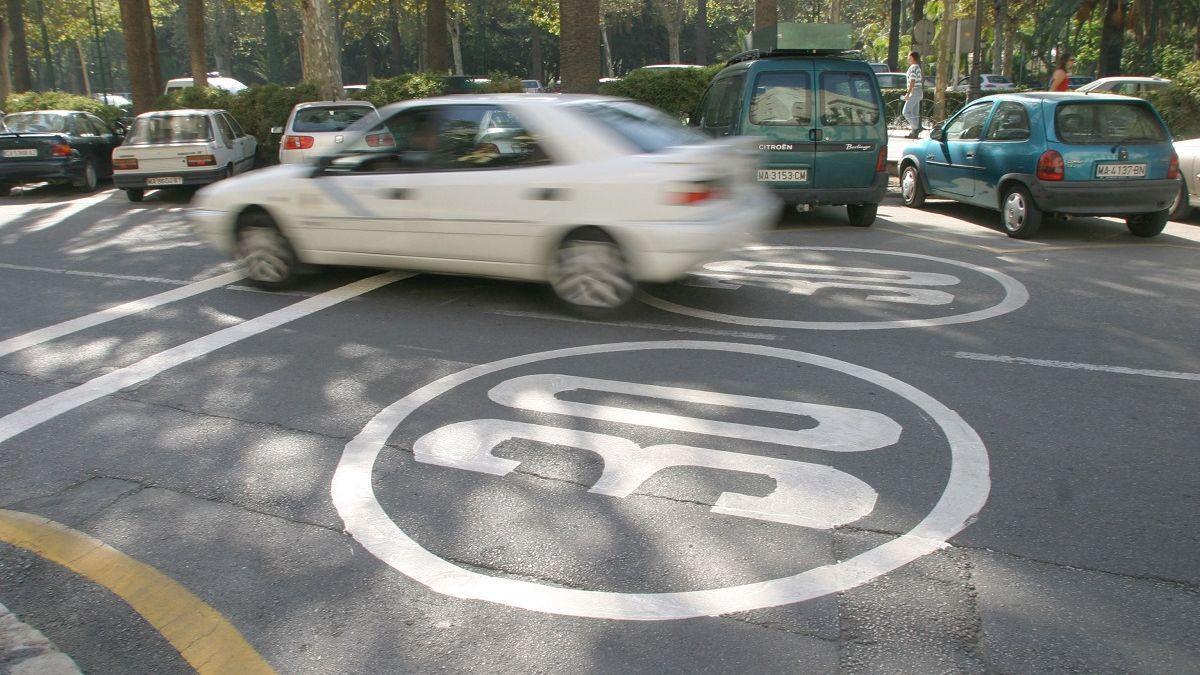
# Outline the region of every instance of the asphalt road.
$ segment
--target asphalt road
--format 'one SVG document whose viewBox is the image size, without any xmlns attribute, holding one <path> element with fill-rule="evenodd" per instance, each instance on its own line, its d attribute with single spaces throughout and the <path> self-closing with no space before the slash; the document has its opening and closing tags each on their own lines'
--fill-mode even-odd
<svg viewBox="0 0 1200 675">
<path fill-rule="evenodd" d="M 341 268 L 314 273 L 288 294 L 257 291 L 234 279 L 191 285 L 235 268 L 192 236 L 183 222 L 186 194 L 164 194 L 133 205 L 111 190 L 87 197 L 41 187 L 0 202 L 0 601 L 89 672 L 182 672 L 205 663 L 239 636 L 277 672 L 523 671 L 1200 672 L 1200 471 L 1197 467 L 1200 394 L 1200 226 L 1178 223 L 1154 240 L 1134 239 L 1116 220 L 1080 219 L 1049 224 L 1033 243 L 1009 240 L 989 212 L 940 201 L 914 212 L 890 197 L 873 229 L 849 228 L 840 209 L 788 216 L 760 245 L 733 253 L 684 284 L 646 288 L 640 302 L 618 319 L 597 321 L 566 314 L 537 285 Z M 49 539 L 21 538 L 5 523 L 26 513 L 61 535 L 102 542 L 127 556 L 96 565 L 69 545 L 55 563 Z M 233 627 L 179 636 L 199 616 Z M 186 594 L 213 613 L 172 611 Z"/>
</svg>

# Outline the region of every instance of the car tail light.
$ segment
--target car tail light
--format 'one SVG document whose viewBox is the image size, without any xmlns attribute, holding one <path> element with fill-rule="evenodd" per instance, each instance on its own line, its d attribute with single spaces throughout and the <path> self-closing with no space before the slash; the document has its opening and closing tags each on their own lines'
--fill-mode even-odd
<svg viewBox="0 0 1200 675">
<path fill-rule="evenodd" d="M 369 134 L 365 136 L 365 142 L 370 147 L 390 147 L 396 145 L 393 136 L 389 133 L 378 133 L 376 134 Z"/>
<path fill-rule="evenodd" d="M 681 190 L 673 190 L 666 193 L 666 202 L 674 205 L 694 205 L 721 198 L 725 196 L 725 190 L 710 182 L 698 182 L 688 184 Z"/>
<path fill-rule="evenodd" d="M 216 166 L 216 161 L 214 155 L 208 154 L 203 154 L 199 155 L 190 155 L 186 157 L 186 162 L 188 167 L 209 166 Z"/>
<path fill-rule="evenodd" d="M 285 135 L 283 144 L 285 149 L 294 150 L 309 149 L 313 147 L 315 140 L 313 136 L 307 136 Z"/>
<path fill-rule="evenodd" d="M 1178 179 L 1180 173 L 1179 170 L 1179 159 L 1177 154 L 1173 151 L 1170 161 L 1167 173 L 1167 179 Z"/>
<path fill-rule="evenodd" d="M 138 160 L 135 158 L 113 158 L 113 166 L 114 170 L 134 170 L 138 169 Z"/>
<path fill-rule="evenodd" d="M 69 145 L 64 143 L 56 143 L 50 147 L 50 153 L 52 157 L 68 157 L 72 155 L 73 151 Z"/>
<path fill-rule="evenodd" d="M 877 173 L 882 172 L 886 172 L 887 168 L 887 146 L 886 141 L 881 147 L 877 156 L 877 161 L 875 170 Z"/>
<path fill-rule="evenodd" d="M 1063 159 L 1060 153 L 1054 150 L 1047 150 L 1039 157 L 1036 167 L 1036 176 L 1039 180 L 1054 181 L 1060 181 L 1064 179 L 1065 167 Z"/>
</svg>

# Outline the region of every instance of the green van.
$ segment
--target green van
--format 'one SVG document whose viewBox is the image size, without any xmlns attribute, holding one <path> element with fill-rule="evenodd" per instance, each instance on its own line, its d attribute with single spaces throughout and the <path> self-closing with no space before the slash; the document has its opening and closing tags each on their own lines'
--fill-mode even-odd
<svg viewBox="0 0 1200 675">
<path fill-rule="evenodd" d="M 756 176 L 790 205 L 846 204 L 851 225 L 870 226 L 887 189 L 887 133 L 880 92 L 872 67 L 862 59 L 810 50 L 775 49 L 768 51 L 755 50 L 735 56 L 710 84 L 690 122 L 712 136 L 745 135 L 762 137 L 758 147 L 764 156 Z"/>
</svg>

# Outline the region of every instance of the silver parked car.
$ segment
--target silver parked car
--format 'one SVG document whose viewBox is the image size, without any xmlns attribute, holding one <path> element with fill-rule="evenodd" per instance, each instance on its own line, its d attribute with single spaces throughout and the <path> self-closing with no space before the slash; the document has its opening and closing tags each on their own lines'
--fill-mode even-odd
<svg viewBox="0 0 1200 675">
<path fill-rule="evenodd" d="M 1180 190 L 1171 212 L 1170 219 L 1178 221 L 1186 220 L 1193 213 L 1193 209 L 1200 209 L 1200 138 L 1175 142 L 1174 146 L 1179 164 L 1179 172 L 1181 183 Z"/>
<path fill-rule="evenodd" d="M 346 138 L 344 131 L 351 125 L 368 115 L 374 114 L 375 110 L 372 104 L 364 101 L 326 101 L 301 103 L 294 107 L 285 126 L 272 129 L 273 133 L 283 133 L 279 148 L 280 164 L 298 163 L 339 151 Z"/>
</svg>

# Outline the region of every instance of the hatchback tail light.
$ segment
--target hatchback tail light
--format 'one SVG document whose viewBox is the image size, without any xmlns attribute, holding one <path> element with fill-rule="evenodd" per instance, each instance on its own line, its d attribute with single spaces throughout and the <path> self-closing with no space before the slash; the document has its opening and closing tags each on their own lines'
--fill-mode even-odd
<svg viewBox="0 0 1200 675">
<path fill-rule="evenodd" d="M 51 146 L 50 153 L 52 157 L 68 157 L 72 155 L 73 151 L 70 145 L 63 143 L 56 143 Z"/>
<path fill-rule="evenodd" d="M 1178 179 L 1180 174 L 1179 169 L 1179 159 L 1177 154 L 1173 151 L 1170 161 L 1167 173 L 1167 179 Z"/>
<path fill-rule="evenodd" d="M 396 145 L 392 134 L 388 133 L 377 133 L 375 134 L 369 134 L 365 136 L 365 142 L 370 147 L 390 147 Z"/>
<path fill-rule="evenodd" d="M 134 170 L 138 169 L 138 160 L 135 158 L 113 158 L 113 166 L 114 170 Z"/>
<path fill-rule="evenodd" d="M 702 181 L 687 184 L 681 189 L 671 190 L 666 193 L 666 202 L 673 205 L 695 205 L 724 197 L 727 191 L 710 181 Z"/>
<path fill-rule="evenodd" d="M 312 148 L 316 139 L 311 136 L 286 135 L 283 142 L 284 148 L 288 150 L 299 150 Z"/>
<path fill-rule="evenodd" d="M 208 154 L 202 154 L 198 155 L 190 155 L 186 157 L 187 166 L 191 167 L 210 166 L 216 166 L 216 161 L 214 155 Z"/>
<path fill-rule="evenodd" d="M 881 147 L 877 156 L 877 161 L 875 169 L 876 173 L 886 172 L 887 168 L 887 143 L 885 142 Z"/>
<path fill-rule="evenodd" d="M 1064 161 L 1060 153 L 1054 150 L 1047 150 L 1039 157 L 1036 167 L 1036 176 L 1039 180 L 1052 181 L 1061 181 L 1064 179 L 1065 169 Z"/>
</svg>

